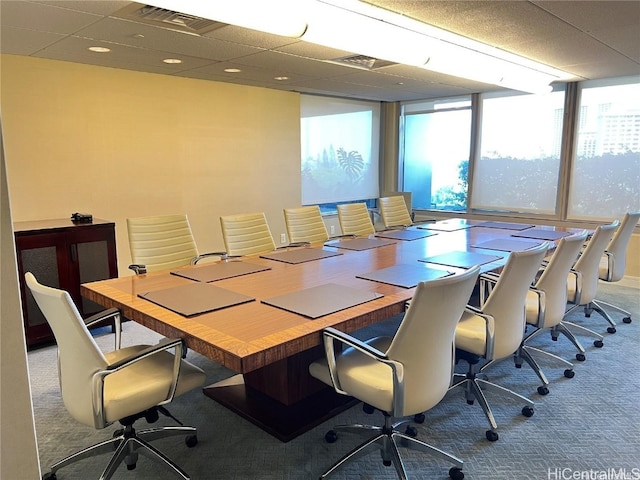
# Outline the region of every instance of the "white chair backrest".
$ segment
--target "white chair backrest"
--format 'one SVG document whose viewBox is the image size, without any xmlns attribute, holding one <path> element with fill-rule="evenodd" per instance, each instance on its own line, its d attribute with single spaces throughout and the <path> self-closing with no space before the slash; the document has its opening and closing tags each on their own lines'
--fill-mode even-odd
<svg viewBox="0 0 640 480">
<path fill-rule="evenodd" d="M 375 229 L 368 210 L 365 203 L 337 204 L 337 209 L 340 226 L 343 234 L 346 235 L 367 236 L 375 233 Z"/>
<path fill-rule="evenodd" d="M 626 268 L 626 259 L 628 244 L 634 230 L 640 219 L 640 212 L 627 212 L 606 249 L 609 254 L 610 263 L 606 269 L 605 275 L 601 270 L 600 278 L 612 282 L 617 282 L 623 278 Z"/>
<path fill-rule="evenodd" d="M 548 264 L 537 281 L 535 287 L 544 292 L 545 305 L 544 306 L 544 323 L 539 327 L 553 327 L 562 321 L 566 310 L 567 300 L 567 277 L 570 270 L 576 261 L 583 245 L 587 237 L 587 231 L 562 238 L 554 252 Z"/>
<path fill-rule="evenodd" d="M 223 237 L 227 254 L 231 256 L 242 256 L 263 253 L 272 251 L 276 248 L 264 212 L 252 213 L 224 216 L 220 217 L 222 232 Z"/>
<path fill-rule="evenodd" d="M 284 211 L 285 222 L 290 243 L 305 242 L 315 243 L 327 241 L 329 236 L 319 208 L 317 205 L 292 208 L 285 208 Z"/>
<path fill-rule="evenodd" d="M 137 264 L 144 264 L 149 272 L 188 265 L 197 257 L 198 253 L 187 216 L 180 214 L 167 215 L 131 218 L 127 218 L 127 227 L 132 263 Z"/>
<path fill-rule="evenodd" d="M 396 196 L 382 197 L 378 199 L 378 204 L 382 221 L 385 227 L 386 228 L 412 225 L 413 223 L 403 196 L 399 195 Z"/>
<path fill-rule="evenodd" d="M 405 384 L 404 412 L 394 412 L 395 416 L 410 415 L 427 410 L 437 404 L 445 395 L 451 383 L 455 353 L 454 343 L 456 326 L 470 297 L 477 280 L 479 270 L 477 266 L 459 274 L 418 284 L 410 305 L 386 353 L 389 358 L 402 364 Z"/>
<path fill-rule="evenodd" d="M 68 292 L 41 285 L 30 271 L 25 276 L 26 283 L 53 332 L 58 346 L 58 361 L 60 388 L 65 406 L 71 415 L 80 422 L 95 428 L 93 412 L 92 396 L 93 390 L 93 375 L 107 367 L 107 361 L 88 330 Z"/>
<path fill-rule="evenodd" d="M 496 284 L 493 288 L 482 309 L 483 313 L 491 315 L 494 319 L 494 348 L 493 359 L 499 359 L 511 355 L 517 350 L 523 338 L 525 329 L 525 303 L 527 293 L 534 280 L 549 246 L 546 241 L 540 245 L 527 250 L 511 252 Z"/>
<path fill-rule="evenodd" d="M 577 276 L 570 274 L 568 280 L 568 297 L 569 301 L 580 305 L 586 304 L 592 301 L 596 298 L 599 279 L 599 269 L 600 261 L 619 224 L 617 220 L 610 224 L 598 226 L 572 269 L 581 274 L 581 283 L 580 288 L 575 284 Z M 578 296 L 576 299 L 576 292 Z"/>
</svg>

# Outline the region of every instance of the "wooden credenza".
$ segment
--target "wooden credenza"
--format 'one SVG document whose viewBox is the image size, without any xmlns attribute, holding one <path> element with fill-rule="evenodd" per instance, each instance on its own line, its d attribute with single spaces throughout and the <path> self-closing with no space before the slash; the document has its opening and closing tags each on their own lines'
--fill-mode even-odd
<svg viewBox="0 0 640 480">
<path fill-rule="evenodd" d="M 31 293 L 24 283 L 24 273 L 30 271 L 35 275 L 39 282 L 45 285 L 65 290 L 69 292 L 83 317 L 89 316 L 102 310 L 101 306 L 82 297 L 80 293 L 80 284 L 88 282 L 118 277 L 114 222 L 97 219 L 90 223 L 74 223 L 67 219 L 54 219 L 50 220 L 14 222 L 14 230 L 20 289 L 27 346 L 51 342 L 54 338 L 46 320 L 40 311 Z"/>
</svg>

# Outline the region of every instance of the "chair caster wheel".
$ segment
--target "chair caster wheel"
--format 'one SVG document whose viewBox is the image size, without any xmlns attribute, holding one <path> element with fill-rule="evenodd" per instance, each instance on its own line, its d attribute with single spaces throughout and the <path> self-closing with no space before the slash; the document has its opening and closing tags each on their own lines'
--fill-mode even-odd
<svg viewBox="0 0 640 480">
<path fill-rule="evenodd" d="M 464 474 L 461 469 L 460 467 L 452 467 L 449 471 L 449 477 L 453 480 L 463 480 L 464 478 Z"/>
<path fill-rule="evenodd" d="M 328 443 L 335 443 L 337 440 L 337 433 L 333 430 L 329 430 L 325 435 L 325 441 Z"/>
<path fill-rule="evenodd" d="M 197 435 L 190 435 L 185 438 L 185 443 L 188 448 L 192 448 L 196 446 L 198 444 L 198 440 Z"/>
<path fill-rule="evenodd" d="M 593 343 L 594 346 L 598 348 L 602 348 L 603 346 L 604 345 L 602 340 L 595 340 Z"/>
<path fill-rule="evenodd" d="M 389 460 L 383 460 L 383 465 L 387 467 L 391 466 L 392 464 L 393 463 Z"/>
<path fill-rule="evenodd" d="M 368 404 L 364 403 L 362 407 L 363 411 L 368 414 L 372 414 L 375 412 L 375 408 L 372 406 Z"/>
<path fill-rule="evenodd" d="M 622 319 L 623 323 L 628 324 L 630 324 L 632 321 L 633 320 L 629 317 L 625 317 Z"/>
<path fill-rule="evenodd" d="M 575 358 L 579 361 L 585 361 L 586 359 L 586 358 L 585 354 L 581 353 L 577 353 Z"/>
<path fill-rule="evenodd" d="M 134 463 L 132 464 L 127 464 L 126 467 L 128 471 L 131 471 L 136 469 L 136 464 Z"/>
<path fill-rule="evenodd" d="M 414 414 L 414 422 L 420 424 L 424 423 L 424 422 L 426 418 L 424 414 L 425 413 Z"/>
<path fill-rule="evenodd" d="M 124 431 L 123 429 L 118 429 L 114 431 L 112 437 L 115 438 L 120 436 L 123 435 Z"/>
<path fill-rule="evenodd" d="M 522 410 L 522 415 L 526 416 L 524 417 L 529 417 L 533 416 L 534 412 L 534 408 L 530 406 L 524 406 Z"/>
<path fill-rule="evenodd" d="M 492 430 L 487 430 L 485 435 L 487 440 L 493 442 L 497 441 L 499 438 L 499 437 L 498 433 Z"/>
<path fill-rule="evenodd" d="M 567 378 L 572 378 L 575 376 L 575 372 L 571 369 L 566 369 L 564 372 L 564 376 Z"/>
<path fill-rule="evenodd" d="M 607 328 L 607 332 L 611 334 L 617 333 L 615 332 L 617 331 L 615 327 L 610 326 L 610 327 Z"/>
<path fill-rule="evenodd" d="M 416 427 L 410 425 L 406 427 L 405 432 L 406 435 L 413 438 L 417 437 L 418 432 Z"/>
<path fill-rule="evenodd" d="M 522 368 L 522 364 L 515 364 L 515 368 L 519 369 Z"/>
<path fill-rule="evenodd" d="M 550 392 L 549 391 L 548 387 L 544 386 L 540 386 L 537 388 L 537 392 L 541 395 L 546 395 Z"/>
<path fill-rule="evenodd" d="M 467 404 L 469 405 L 473 405 L 474 404 L 474 400 L 467 400 Z"/>
<path fill-rule="evenodd" d="M 57 477 L 55 473 L 49 472 L 42 476 L 42 480 L 57 480 Z"/>
</svg>

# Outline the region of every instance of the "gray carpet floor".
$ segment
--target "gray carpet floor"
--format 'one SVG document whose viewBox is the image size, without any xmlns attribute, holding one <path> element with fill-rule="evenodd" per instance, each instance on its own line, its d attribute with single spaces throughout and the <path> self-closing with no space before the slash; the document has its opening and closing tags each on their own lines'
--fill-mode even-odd
<svg viewBox="0 0 640 480">
<path fill-rule="evenodd" d="M 590 337 L 579 337 L 587 351 L 587 361 L 575 363 L 575 378 L 564 378 L 563 367 L 542 359 L 541 364 L 551 383 L 549 395 L 541 396 L 535 391 L 540 382 L 530 368 L 515 369 L 510 359 L 495 365 L 487 372 L 491 380 L 527 396 L 536 402 L 534 415 L 529 419 L 520 414 L 522 406 L 508 399 L 489 393 L 488 398 L 499 426 L 500 439 L 496 442 L 486 441 L 487 421 L 479 405 L 467 405 L 461 392 L 452 392 L 426 414 L 426 422 L 418 427 L 418 438 L 463 458 L 465 479 L 516 479 L 546 480 L 583 479 L 640 479 L 640 291 L 635 288 L 601 284 L 599 297 L 632 311 L 633 323 L 623 325 L 618 314 L 613 316 L 619 324 L 615 334 L 606 334 L 606 323 L 596 313 L 587 319 L 578 311 L 571 318 L 605 335 L 604 348 L 595 348 Z M 357 436 L 344 434 L 333 445 L 324 442 L 324 434 L 335 423 L 381 423 L 381 414 L 367 415 L 358 405 L 287 443 L 279 441 L 196 390 L 178 398 L 170 406 L 170 411 L 181 420 L 198 428 L 199 445 L 188 449 L 180 436 L 159 440 L 153 443 L 181 465 L 195 479 L 237 480 L 241 479 L 304 480 L 316 478 L 337 459 L 361 441 Z M 59 392 L 55 345 L 30 351 L 28 355 L 38 443 L 42 471 L 47 472 L 51 463 L 90 444 L 110 438 L 117 425 L 98 431 L 77 423 L 66 411 Z M 383 466 L 378 453 L 373 452 L 343 467 L 332 478 L 344 480 L 397 479 L 394 468 Z M 447 479 L 450 464 L 425 455 L 401 449 L 411 479 Z M 121 465 L 114 479 L 156 480 L 176 478 L 172 473 L 141 455 L 136 471 L 128 471 Z M 108 461 L 108 455 L 81 461 L 58 472 L 58 480 L 97 478 Z M 133 322 L 126 322 L 123 327 L 123 345 L 156 342 L 157 334 Z M 190 351 L 187 359 L 206 370 L 209 384 L 231 376 L 232 372 Z M 536 340 L 537 344 L 572 361 L 576 350 L 563 336 L 556 343 L 544 334 Z M 358 334 L 363 338 L 386 331 L 393 332 L 398 319 L 390 320 Z M 112 348 L 113 336 L 106 330 L 95 332 L 96 342 L 106 350 Z M 161 418 L 158 424 L 173 424 L 170 420 Z"/>
</svg>

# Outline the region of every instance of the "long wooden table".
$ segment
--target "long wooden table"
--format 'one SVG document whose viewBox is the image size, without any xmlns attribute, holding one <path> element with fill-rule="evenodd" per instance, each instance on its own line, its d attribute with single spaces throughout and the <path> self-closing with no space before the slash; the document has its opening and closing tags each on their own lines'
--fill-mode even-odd
<svg viewBox="0 0 640 480">
<path fill-rule="evenodd" d="M 120 308 L 124 316 L 168 337 L 183 338 L 189 348 L 238 373 L 233 377 L 204 389 L 205 394 L 241 415 L 283 441 L 288 441 L 353 404 L 353 400 L 338 394 L 308 374 L 308 364 L 323 355 L 321 331 L 328 326 L 347 332 L 351 332 L 402 313 L 414 289 L 362 279 L 355 276 L 400 264 L 418 264 L 456 272 L 457 268 L 423 263 L 418 260 L 456 250 L 480 252 L 508 257 L 508 252 L 477 249 L 471 246 L 497 238 L 509 238 L 515 231 L 492 228 L 474 227 L 451 231 L 429 230 L 436 235 L 409 241 L 393 240 L 391 245 L 360 251 L 317 245 L 311 247 L 332 251 L 340 251 L 340 255 L 297 264 L 290 264 L 254 256 L 243 257 L 241 261 L 270 267 L 264 271 L 216 281 L 216 286 L 252 297 L 254 301 L 188 318 L 141 298 L 137 294 L 188 284 L 193 280 L 174 275 L 168 271 L 101 281 L 82 285 L 82 295 L 103 306 Z M 264 304 L 262 300 L 328 283 L 332 283 L 381 294 L 380 298 L 315 319 L 310 318 Z M 484 272 L 502 267 L 506 260 L 502 259 L 482 266 Z M 199 265 L 190 268 L 196 269 L 207 267 Z"/>
</svg>

